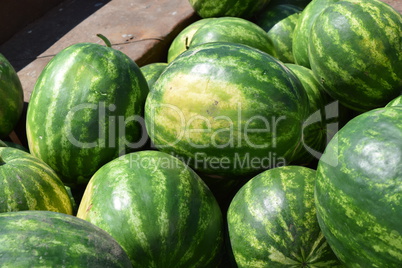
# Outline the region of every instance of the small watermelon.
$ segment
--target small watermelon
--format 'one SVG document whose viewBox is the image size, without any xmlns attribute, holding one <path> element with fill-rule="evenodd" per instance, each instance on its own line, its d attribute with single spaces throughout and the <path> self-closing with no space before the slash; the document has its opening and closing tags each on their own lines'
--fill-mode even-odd
<svg viewBox="0 0 402 268">
<path fill-rule="evenodd" d="M 96 226 L 88 222 L 73 216 L 55 212 L 45 211 L 20 211 L 18 212 L 12 212 L 0 213 L 0 267 L 82 267 L 95 267 L 128 268 L 132 267 L 129 259 L 127 255 L 118 243 L 108 234 Z"/>
<path fill-rule="evenodd" d="M 0 147 L 0 212 L 4 212 L 26 210 L 43 210 L 59 212 L 69 214 L 73 214 L 73 207 L 69 196 L 61 180 L 49 166 L 39 159 L 19 149 L 8 147 Z"/>
<path fill-rule="evenodd" d="M 299 19 L 300 15 L 299 13 L 295 13 L 283 19 L 274 25 L 267 33 L 272 41 L 275 52 L 274 54 L 276 58 L 285 63 L 294 63 L 295 61 L 293 55 L 292 45 L 293 43 L 293 33 L 296 25 Z"/>
<path fill-rule="evenodd" d="M 229 42 L 247 45 L 258 49 L 269 54 L 274 55 L 275 50 L 274 50 L 272 41 L 266 32 L 256 24 L 248 20 L 235 17 L 223 17 L 210 20 L 200 27 L 194 34 L 190 44 L 190 48 L 206 43 L 217 42 Z"/>
<path fill-rule="evenodd" d="M 294 59 L 296 64 L 304 66 L 310 69 L 309 53 L 308 48 L 309 44 L 310 34 L 311 28 L 315 21 L 317 17 L 325 8 L 340 0 L 312 0 L 306 7 L 302 12 L 294 30 L 293 42 L 292 47 Z"/>
<path fill-rule="evenodd" d="M 170 45 L 168 50 L 167 61 L 169 63 L 179 55 L 183 52 L 187 50 L 189 48 L 192 38 L 195 33 L 199 28 L 210 20 L 215 19 L 213 18 L 204 18 L 206 19 L 201 19 L 196 21 L 189 25 L 180 32 L 174 39 Z"/>
<path fill-rule="evenodd" d="M 400 106 L 374 109 L 359 115 L 349 121 L 334 137 L 329 143 L 318 164 L 315 192 L 315 199 L 319 224 L 329 244 L 339 258 L 348 267 L 402 267 L 402 142 L 402 110 Z"/>
<path fill-rule="evenodd" d="M 316 174 L 315 170 L 300 166 L 285 166 L 271 169 L 259 174 L 246 183 L 236 194 L 231 203 L 227 214 L 229 235 L 230 241 L 238 268 L 277 267 L 340 267 L 340 263 L 330 248 L 323 235 L 318 224 L 314 202 L 314 186 Z"/>
<path fill-rule="evenodd" d="M 156 63 L 151 63 L 141 67 L 142 68 L 140 68 L 148 85 L 148 88 L 151 90 L 155 82 L 159 77 L 162 72 L 163 72 L 167 65 L 167 63 L 161 62 L 154 62 Z"/>
<path fill-rule="evenodd" d="M 142 151 L 122 156 L 101 167 L 90 180 L 78 209 L 77 217 L 87 220 L 108 232 L 118 241 L 128 254 L 134 267 L 184 267 L 215 267 L 221 258 L 223 239 L 223 218 L 218 203 L 209 189 L 196 173 L 189 168 L 180 160 L 170 155 L 157 151 Z"/>
<path fill-rule="evenodd" d="M 1 101 L 0 110 L 0 139 L 8 136 L 14 128 L 18 122 L 22 114 L 24 101 L 23 98 L 24 97 L 21 82 L 15 70 L 9 61 L 0 53 L 0 97 Z"/>
</svg>

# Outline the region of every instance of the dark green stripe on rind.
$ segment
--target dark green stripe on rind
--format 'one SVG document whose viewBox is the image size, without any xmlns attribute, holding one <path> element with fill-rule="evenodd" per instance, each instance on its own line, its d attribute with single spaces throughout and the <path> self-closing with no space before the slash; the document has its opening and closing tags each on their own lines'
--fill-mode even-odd
<svg viewBox="0 0 402 268">
<path fill-rule="evenodd" d="M 14 128 L 21 116 L 23 109 L 23 91 L 21 83 L 19 78 L 16 72 L 13 67 L 7 59 L 0 53 L 0 98 L 1 102 L 0 111 L 0 138 L 3 138 L 10 134 L 10 133 Z"/>
<path fill-rule="evenodd" d="M 122 246 L 130 257 L 134 267 L 207 267 L 212 266 L 219 260 L 222 243 L 222 215 L 219 207 L 211 192 L 197 175 L 176 158 L 158 151 L 143 151 L 123 156 L 107 164 L 98 171 L 90 181 L 84 194 L 77 216 L 93 223 L 110 233 Z"/>
<path fill-rule="evenodd" d="M 0 266 L 5 268 L 22 267 L 132 267 L 129 259 L 119 244 L 109 235 L 104 231 L 86 221 L 61 213 L 41 211 L 22 211 L 18 212 L 0 213 Z"/>
<path fill-rule="evenodd" d="M 334 251 L 342 261 L 351 267 L 400 267 L 402 260 L 402 229 L 401 225 L 402 211 L 402 143 L 402 109 L 397 106 L 372 110 L 356 117 L 337 133 L 328 145 L 319 163 L 317 172 L 316 193 L 317 215 L 323 232 Z"/>
<path fill-rule="evenodd" d="M 275 52 L 272 41 L 264 30 L 253 22 L 241 18 L 229 17 L 223 17 L 210 20 L 200 27 L 195 33 L 191 40 L 190 47 L 194 47 L 203 44 L 213 42 L 229 42 L 242 44 L 257 48 L 264 52 L 275 56 Z"/>
<path fill-rule="evenodd" d="M 220 43 L 211 43 L 195 47 L 183 53 L 167 67 L 154 86 L 153 90 L 148 96 L 145 109 L 145 119 L 148 132 L 154 145 L 161 150 L 176 155 L 197 170 L 212 174 L 235 176 L 260 170 L 276 164 L 283 165 L 286 158 L 292 154 L 301 136 L 301 123 L 308 111 L 307 96 L 299 80 L 281 63 L 269 55 L 258 50 L 238 44 Z M 218 162 L 210 163 L 211 159 Z"/>
<path fill-rule="evenodd" d="M 321 233 L 316 217 L 316 211 L 314 203 L 314 184 L 316 174 L 315 170 L 299 166 L 287 166 L 268 170 L 253 178 L 241 188 L 231 202 L 228 212 L 228 224 L 230 241 L 237 264 L 239 268 L 244 267 L 250 268 L 255 267 L 336 267 L 339 263 Z"/>
<path fill-rule="evenodd" d="M 269 0 L 223 0 L 219 1 L 211 0 L 188 0 L 194 9 L 202 18 L 219 17 L 239 17 L 248 18 L 255 14 L 258 11 L 262 9 L 265 5 L 269 3 Z"/>
<path fill-rule="evenodd" d="M 4 161 L 0 168 L 0 212 L 27 210 L 45 210 L 59 212 L 69 214 L 73 214 L 71 201 L 63 184 L 59 178 L 51 168 L 40 160 L 21 150 L 13 148 L 6 147 L 0 149 L 0 158 Z"/>
<path fill-rule="evenodd" d="M 344 105 L 355 110 L 364 111 L 383 106 L 401 93 L 402 78 L 402 15 L 381 1 L 352 0 L 338 2 L 330 6 L 321 13 L 312 27 L 309 45 L 311 69 L 333 98 L 337 99 Z"/>
<path fill-rule="evenodd" d="M 127 150 L 127 145 L 140 139 L 143 133 L 141 128 L 132 120 L 134 116 L 143 116 L 143 105 L 148 92 L 148 88 L 144 77 L 136 64 L 124 54 L 116 50 L 99 45 L 87 43 L 80 43 L 69 47 L 57 54 L 45 68 L 38 79 L 32 94 L 27 114 L 27 136 L 31 153 L 40 158 L 48 164 L 55 170 L 65 183 L 72 184 L 87 182 L 92 174 L 101 166 Z"/>
</svg>

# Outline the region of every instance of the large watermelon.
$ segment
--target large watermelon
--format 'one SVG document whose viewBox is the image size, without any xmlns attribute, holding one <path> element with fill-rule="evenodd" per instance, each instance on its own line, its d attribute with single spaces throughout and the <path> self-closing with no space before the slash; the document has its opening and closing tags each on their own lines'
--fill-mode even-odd
<svg viewBox="0 0 402 268">
<path fill-rule="evenodd" d="M 315 21 L 318 15 L 327 7 L 331 4 L 336 2 L 340 0 L 312 0 L 306 7 L 302 12 L 294 30 L 292 47 L 294 59 L 296 64 L 304 66 L 310 69 L 309 53 L 308 48 L 311 28 Z"/>
<path fill-rule="evenodd" d="M 125 155 L 108 163 L 97 171 L 90 181 L 86 189 L 78 211 L 77 216 L 98 226 L 110 233 L 122 246 L 129 256 L 134 267 L 147 267 L 151 268 L 168 267 L 215 267 L 220 260 L 223 238 L 223 219 L 219 206 L 211 192 L 197 174 L 177 158 L 158 151 L 142 151 Z"/>
<path fill-rule="evenodd" d="M 322 230 L 328 242 L 338 257 L 349 267 L 402 267 L 402 141 L 402 107 L 387 107 L 372 110 L 364 113 L 350 120 L 334 137 L 328 145 L 318 164 L 316 184 L 316 202 L 318 219 Z"/>
<path fill-rule="evenodd" d="M 108 234 L 96 226 L 76 217 L 61 213 L 45 211 L 20 211 L 14 212 L 0 213 L 0 267 L 47 267 L 51 268 L 60 267 L 108 267 L 113 268 L 132 267 L 129 259 L 127 255 L 118 243 Z"/>
<path fill-rule="evenodd" d="M 189 2 L 197 13 L 203 18 L 218 17 L 240 17 L 248 19 L 252 16 L 257 12 L 266 6 L 271 0 L 223 0 L 219 1 L 213 0 L 189 0 Z"/>
<path fill-rule="evenodd" d="M 21 116 L 23 109 L 23 91 L 21 83 L 19 78 L 16 72 L 13 67 L 7 59 L 0 53 L 0 98 L 1 102 L 0 109 L 0 138 L 3 138 L 10 134 L 10 133 L 14 128 Z"/>
<path fill-rule="evenodd" d="M 215 19 L 213 18 L 204 18 L 206 19 L 201 19 L 196 21 L 189 25 L 180 32 L 174 39 L 170 45 L 168 50 L 167 61 L 169 63 L 179 55 L 183 52 L 187 50 L 189 47 L 192 39 L 196 31 L 202 26 L 209 21 Z"/>
<path fill-rule="evenodd" d="M 155 84 L 146 101 L 145 118 L 147 129 L 151 139 L 155 146 L 163 151 L 177 156 L 196 170 L 202 173 L 232 177 L 255 173 L 273 166 L 286 164 L 300 142 L 302 122 L 308 113 L 308 101 L 306 93 L 300 82 L 288 68 L 271 56 L 251 47 L 232 43 L 209 43 L 189 49 L 168 65 Z"/>
<path fill-rule="evenodd" d="M 272 55 L 275 55 L 275 52 L 272 41 L 266 32 L 256 24 L 248 20 L 235 17 L 223 17 L 210 20 L 201 26 L 194 34 L 190 43 L 190 48 L 203 44 L 213 42 L 229 42 L 242 44 L 250 46 Z"/>
<path fill-rule="evenodd" d="M 140 138 L 144 136 L 144 130 L 139 123 L 148 89 L 147 83 L 138 66 L 128 56 L 112 48 L 92 43 L 78 43 L 64 49 L 53 58 L 41 73 L 35 85 L 27 111 L 27 135 L 30 152 L 51 166 L 67 185 L 85 184 L 99 167 L 125 152 L 128 147 L 132 148 L 140 146 Z"/>
<path fill-rule="evenodd" d="M 360 111 L 365 111 L 386 105 L 389 101 L 401 94 L 402 82 L 402 15 L 390 6 L 379 0 L 343 0 L 328 6 L 317 18 L 311 29 L 309 44 L 309 56 L 311 67 L 315 75 L 334 99 L 338 99 L 344 106 Z"/>
<path fill-rule="evenodd" d="M 326 241 L 319 227 L 316 216 L 316 209 L 314 203 L 314 186 L 316 174 L 315 170 L 299 166 L 285 166 L 271 169 L 259 174 L 248 182 L 240 189 L 231 202 L 227 215 L 230 241 L 238 268 L 269 267 L 332 267 L 339 266 L 339 262 Z"/>
<path fill-rule="evenodd" d="M 52 169 L 42 161 L 28 153 L 16 148 L 6 147 L 0 147 L 0 213 L 3 212 L 25 210 L 46 210 L 59 212 L 69 214 L 73 213 L 72 203 L 68 194 L 62 182 Z"/>
</svg>

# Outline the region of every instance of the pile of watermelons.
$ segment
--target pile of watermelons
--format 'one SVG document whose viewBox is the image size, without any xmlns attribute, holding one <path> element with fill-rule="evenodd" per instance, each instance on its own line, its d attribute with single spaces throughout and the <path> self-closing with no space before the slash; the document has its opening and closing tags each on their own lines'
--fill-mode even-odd
<svg viewBox="0 0 402 268">
<path fill-rule="evenodd" d="M 253 0 L 189 0 L 201 18 L 184 29 L 171 43 L 166 62 L 153 63 L 140 68 L 128 56 L 112 48 L 106 38 L 100 35 L 106 44 L 78 43 L 63 50 L 52 59 L 38 78 L 28 106 L 26 128 L 29 148 L 24 149 L 6 140 L 22 113 L 23 95 L 19 78 L 7 59 L 0 57 L 0 136 L 5 142 L 0 143 L 0 267 L 279 267 L 402 267 L 402 15 L 380 0 Z"/>
</svg>

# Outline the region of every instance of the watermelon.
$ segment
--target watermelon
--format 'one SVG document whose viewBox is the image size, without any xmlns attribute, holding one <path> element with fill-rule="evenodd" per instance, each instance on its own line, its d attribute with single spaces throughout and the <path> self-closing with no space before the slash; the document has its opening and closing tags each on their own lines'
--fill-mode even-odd
<svg viewBox="0 0 402 268">
<path fill-rule="evenodd" d="M 8 147 L 0 147 L 0 213 L 4 212 L 26 210 L 45 210 L 59 212 L 69 214 L 73 213 L 71 200 L 61 180 L 49 166 L 39 159 L 19 149 Z"/>
<path fill-rule="evenodd" d="M 154 62 L 141 67 L 140 69 L 146 81 L 147 81 L 148 87 L 151 90 L 155 82 L 166 67 L 167 65 L 167 63 L 163 62 Z"/>
<path fill-rule="evenodd" d="M 401 94 L 402 84 L 402 15 L 390 6 L 379 0 L 343 0 L 328 6 L 317 18 L 311 29 L 309 43 L 309 56 L 311 67 L 315 75 L 333 98 L 338 100 L 344 105 L 352 109 L 362 112 L 379 107 L 383 107 L 390 101 Z"/>
<path fill-rule="evenodd" d="M 301 82 L 306 92 L 309 99 L 309 112 L 303 123 L 302 141 L 301 145 L 292 160 L 292 164 L 296 164 L 307 165 L 313 161 L 320 158 L 324 150 L 327 143 L 338 129 L 338 124 L 327 125 L 328 121 L 325 119 L 336 119 L 340 116 L 338 104 L 326 93 L 324 88 L 315 77 L 312 71 L 304 66 L 286 63 L 288 64 L 285 64 L 295 75 Z"/>
<path fill-rule="evenodd" d="M 386 107 L 395 106 L 402 106 L 402 95 L 399 96 L 390 101 L 386 106 Z"/>
<path fill-rule="evenodd" d="M 285 63 L 294 63 L 294 59 L 292 50 L 293 38 L 293 33 L 296 25 L 300 16 L 298 12 L 283 19 L 274 25 L 267 33 L 272 41 L 275 52 L 274 55 L 281 61 Z"/>
<path fill-rule="evenodd" d="M 40 75 L 36 83 L 28 106 L 26 127 L 28 143 L 30 152 L 53 168 L 65 184 L 73 186 L 80 184 L 86 184 L 98 168 L 127 151 L 133 150 L 141 146 L 143 136 L 145 131 L 139 123 L 142 116 L 145 99 L 148 93 L 148 84 L 136 63 L 123 53 L 112 48 L 92 43 L 77 43 L 62 50 L 49 62 Z"/>
<path fill-rule="evenodd" d="M 198 29 L 203 25 L 209 21 L 215 19 L 213 18 L 206 18 L 204 19 L 200 19 L 192 23 L 185 28 L 175 37 L 170 45 L 168 50 L 167 61 L 169 63 L 179 55 L 188 49 L 193 36 Z"/>
<path fill-rule="evenodd" d="M 213 0 L 189 0 L 189 2 L 198 15 L 203 18 L 218 17 L 241 17 L 247 19 L 253 16 L 257 12 L 266 6 L 271 0 L 223 0 L 219 1 Z"/>
<path fill-rule="evenodd" d="M 24 151 L 28 153 L 29 153 L 29 150 L 27 148 L 20 144 L 9 141 L 3 141 L 3 142 L 5 146 L 2 147 L 11 147 L 19 149 Z M 1 145 L 1 141 L 0 143 Z"/>
<path fill-rule="evenodd" d="M 302 121 L 306 118 L 308 111 L 308 98 L 302 85 L 290 70 L 275 58 L 257 49 L 240 44 L 216 42 L 197 46 L 186 51 L 168 65 L 155 84 L 146 101 L 145 110 L 145 123 L 153 145 L 160 150 L 178 157 L 198 172 L 205 174 L 234 178 L 257 173 L 273 166 L 286 164 L 300 142 Z"/>
<path fill-rule="evenodd" d="M 315 192 L 315 199 L 319 224 L 329 244 L 341 261 L 345 263 L 347 267 L 402 267 L 402 227 L 401 223 L 402 211 L 402 107 L 396 106 L 374 109 L 359 115 L 348 122 L 334 137 L 329 143 L 318 164 Z"/>
<path fill-rule="evenodd" d="M 122 156 L 110 162 L 98 170 L 91 179 L 87 186 L 78 210 L 77 217 L 87 220 L 108 232 L 116 239 L 128 254 L 134 267 L 215 267 L 220 260 L 223 240 L 223 220 L 219 205 L 209 189 L 196 173 L 175 157 L 158 151 L 141 151 Z"/>
<path fill-rule="evenodd" d="M 0 267 L 9 267 L 108 267 L 112 268 L 123 267 L 127 268 L 132 267 L 129 259 L 127 255 L 118 243 L 108 234 L 96 226 L 88 222 L 73 216 L 61 213 L 46 211 L 20 211 L 18 212 L 8 212 L 0 214 Z"/>
<path fill-rule="evenodd" d="M 294 30 L 292 47 L 294 59 L 296 64 L 304 66 L 310 69 L 309 53 L 308 48 L 311 28 L 315 21 L 317 17 L 325 8 L 340 0 L 313 0 L 308 4 L 302 12 Z"/>
<path fill-rule="evenodd" d="M 267 32 L 277 23 L 282 20 L 291 15 L 296 13 L 300 13 L 303 9 L 299 7 L 294 5 L 288 4 L 278 4 L 276 5 L 269 5 L 257 14 L 256 18 L 252 21 L 254 22 L 263 29 Z"/>
<path fill-rule="evenodd" d="M 316 216 L 316 209 L 314 203 L 314 187 L 316 171 L 307 167 L 297 166 L 284 166 L 274 168 L 261 173 L 254 177 L 239 190 L 231 202 L 227 216 L 230 241 L 235 259 L 239 268 L 268 267 L 338 267 L 340 263 L 330 248 L 319 227 Z"/>
<path fill-rule="evenodd" d="M 21 82 L 15 70 L 9 61 L 0 53 L 0 97 L 1 101 L 0 112 L 0 138 L 7 137 L 12 131 L 18 122 L 21 116 L 23 109 L 24 102 L 23 97 L 23 91 L 22 87 Z"/>
<path fill-rule="evenodd" d="M 274 50 L 272 41 L 263 29 L 251 21 L 235 17 L 223 17 L 210 20 L 200 27 L 194 34 L 190 43 L 190 48 L 203 44 L 213 42 L 229 42 L 247 45 L 258 49 L 269 54 L 274 55 Z"/>
</svg>

